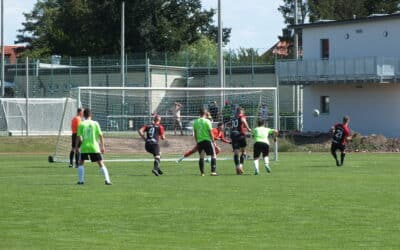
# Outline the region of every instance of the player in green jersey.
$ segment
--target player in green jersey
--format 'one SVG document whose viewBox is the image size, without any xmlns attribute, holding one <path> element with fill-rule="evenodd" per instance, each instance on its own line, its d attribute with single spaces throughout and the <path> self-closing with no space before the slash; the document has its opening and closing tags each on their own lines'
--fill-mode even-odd
<svg viewBox="0 0 400 250">
<path fill-rule="evenodd" d="M 102 157 L 105 151 L 104 137 L 98 122 L 91 119 L 91 109 L 84 109 L 84 113 L 83 113 L 85 120 L 80 122 L 77 133 L 78 141 L 77 145 L 81 145 L 80 148 L 80 157 L 78 169 L 78 185 L 84 185 L 84 162 L 90 158 L 91 162 L 97 162 L 97 163 L 105 178 L 105 185 L 112 185 L 107 168 L 104 164 Z"/>
<path fill-rule="evenodd" d="M 217 176 L 216 169 L 216 153 L 214 145 L 215 145 L 214 140 L 212 133 L 212 125 L 211 121 L 207 117 L 207 113 L 208 113 L 206 109 L 200 109 L 200 118 L 196 119 L 193 125 L 194 134 L 197 145 L 197 148 L 200 156 L 199 159 L 199 165 L 201 176 L 204 176 L 204 159 L 205 155 L 211 155 L 211 176 Z"/>
<path fill-rule="evenodd" d="M 272 134 L 274 136 L 274 140 L 275 142 L 278 135 L 278 130 L 265 127 L 265 120 L 261 119 L 258 122 L 258 127 L 252 130 L 254 141 L 253 157 L 254 161 L 255 175 L 259 175 L 259 158 L 262 153 L 264 160 L 264 166 L 267 172 L 270 173 L 271 171 L 269 164 L 269 148 L 270 150 L 268 136 Z"/>
</svg>

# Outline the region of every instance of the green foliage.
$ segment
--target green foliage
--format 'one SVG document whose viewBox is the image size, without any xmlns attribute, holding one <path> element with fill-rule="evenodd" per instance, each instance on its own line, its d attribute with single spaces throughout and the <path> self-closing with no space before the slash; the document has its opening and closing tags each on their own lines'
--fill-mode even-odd
<svg viewBox="0 0 400 250">
<path fill-rule="evenodd" d="M 0 202 L 2 249 L 400 249 L 400 240 L 398 236 L 400 219 L 399 214 L 398 170 L 399 154 L 347 154 L 345 166 L 338 168 L 329 154 L 314 154 L 292 153 L 281 154 L 278 162 L 271 162 L 272 174 L 268 175 L 263 170 L 259 176 L 253 176 L 252 161 L 245 161 L 245 175 L 239 176 L 234 175 L 233 160 L 217 162 L 220 177 L 200 177 L 196 161 L 184 162 L 180 165 L 170 162 L 161 162 L 165 175 L 157 179 L 150 172 L 153 162 L 127 163 L 107 163 L 114 186 L 105 186 L 97 165 L 88 163 L 86 167 L 86 183 L 82 186 L 75 185 L 77 176 L 76 169 L 70 169 L 64 164 L 48 164 L 45 156 L 0 156 L 1 189 Z"/>
<path fill-rule="evenodd" d="M 337 20 L 341 20 L 352 19 L 353 16 L 360 17 L 365 17 L 374 14 L 384 13 L 387 14 L 393 13 L 399 10 L 400 0 L 382 0 L 378 1 L 374 0 L 355 0 L 351 1 L 343 0 L 309 0 L 308 2 L 310 10 L 310 21 L 314 22 L 320 19 Z"/>
<path fill-rule="evenodd" d="M 283 5 L 279 6 L 278 10 L 281 12 L 284 18 L 286 24 L 292 25 L 295 24 L 295 19 L 294 15 L 295 11 L 295 1 L 299 2 L 298 3 L 298 23 L 304 23 L 305 18 L 307 15 L 309 10 L 308 9 L 307 1 L 300 0 L 283 0 Z"/>
<path fill-rule="evenodd" d="M 103 1 L 85 0 L 64 1 L 60 0 L 44 0 L 36 3 L 32 12 L 24 14 L 26 19 L 18 37 L 16 43 L 28 43 L 31 48 L 25 55 L 34 55 L 47 56 L 51 54 L 78 56 L 114 55 L 120 53 L 121 23 L 121 0 L 107 0 Z M 126 53 L 141 52 L 168 51 L 175 52 L 186 46 L 191 45 L 205 36 L 212 40 L 216 39 L 216 27 L 212 25 L 212 18 L 215 14 L 215 9 L 206 10 L 202 9 L 200 0 L 137 0 L 133 1 L 125 1 Z M 230 29 L 224 28 L 225 43 L 229 41 Z"/>
</svg>

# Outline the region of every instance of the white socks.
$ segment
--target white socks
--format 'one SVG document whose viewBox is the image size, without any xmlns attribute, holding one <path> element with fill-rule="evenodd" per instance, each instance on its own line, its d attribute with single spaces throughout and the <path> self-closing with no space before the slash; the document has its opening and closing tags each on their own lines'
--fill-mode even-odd
<svg viewBox="0 0 400 250">
<path fill-rule="evenodd" d="M 254 160 L 254 167 L 257 172 L 259 172 L 259 163 L 258 159 L 256 160 Z"/>
<path fill-rule="evenodd" d="M 267 156 L 265 157 L 264 158 L 264 164 L 267 166 L 269 166 L 269 157 Z"/>
<path fill-rule="evenodd" d="M 84 166 L 80 165 L 79 167 L 78 165 L 78 179 L 80 183 L 82 183 L 84 182 L 84 178 L 85 172 Z M 106 167 L 107 166 L 102 166 L 100 169 L 104 177 L 106 182 L 111 183 L 108 171 Z"/>
<path fill-rule="evenodd" d="M 84 181 L 84 177 L 85 173 L 84 166 L 80 165 L 78 167 L 78 179 L 80 183 L 83 183 Z"/>
<path fill-rule="evenodd" d="M 105 165 L 103 165 L 100 169 L 102 172 L 105 178 L 105 181 L 109 183 L 111 182 L 110 179 L 108 171 Z"/>
</svg>

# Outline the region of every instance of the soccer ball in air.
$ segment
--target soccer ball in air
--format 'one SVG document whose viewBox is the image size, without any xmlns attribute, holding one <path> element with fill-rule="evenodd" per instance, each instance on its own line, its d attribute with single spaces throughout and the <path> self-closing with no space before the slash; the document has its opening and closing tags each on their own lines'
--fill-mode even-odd
<svg viewBox="0 0 400 250">
<path fill-rule="evenodd" d="M 312 113 L 314 117 L 318 117 L 320 114 L 319 110 L 318 109 L 314 109 Z"/>
</svg>

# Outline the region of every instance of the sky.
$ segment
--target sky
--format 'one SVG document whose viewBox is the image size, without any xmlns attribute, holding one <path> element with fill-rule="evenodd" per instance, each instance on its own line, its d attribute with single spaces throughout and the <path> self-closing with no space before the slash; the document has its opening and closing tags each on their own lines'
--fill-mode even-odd
<svg viewBox="0 0 400 250">
<path fill-rule="evenodd" d="M 276 43 L 284 25 L 283 17 L 277 9 L 282 4 L 282 0 L 221 0 L 222 18 L 222 22 L 224 27 L 232 28 L 230 43 L 225 47 L 228 49 L 237 49 L 241 47 L 247 48 L 268 49 Z M 12 45 L 16 39 L 17 30 L 22 28 L 21 23 L 25 21 L 23 13 L 28 13 L 32 11 L 33 7 L 37 0 L 4 0 L 4 41 L 5 45 Z M 217 9 L 218 5 L 218 0 L 201 0 L 204 9 L 208 9 L 212 8 Z M 217 14 L 214 19 L 217 20 Z"/>
</svg>

